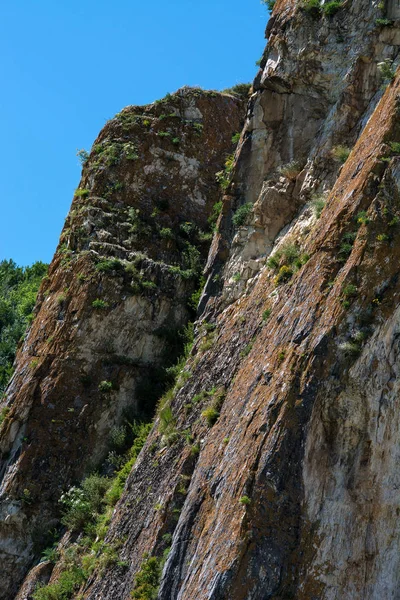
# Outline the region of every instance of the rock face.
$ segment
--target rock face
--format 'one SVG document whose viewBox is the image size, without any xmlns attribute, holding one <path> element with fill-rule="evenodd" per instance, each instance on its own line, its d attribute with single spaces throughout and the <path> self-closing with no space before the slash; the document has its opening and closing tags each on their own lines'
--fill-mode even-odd
<svg viewBox="0 0 400 600">
<path fill-rule="evenodd" d="M 159 375 L 161 368 L 172 364 L 182 345 L 179 334 L 193 312 L 189 301 L 199 285 L 199 276 L 207 255 L 210 237 L 208 219 L 221 193 L 214 174 L 222 169 L 227 155 L 233 151 L 232 136 L 242 129 L 246 102 L 234 95 L 184 88 L 149 106 L 126 108 L 104 127 L 85 162 L 80 184 L 77 190 L 48 276 L 41 288 L 34 322 L 19 352 L 14 376 L 8 388 L 4 404 L 10 409 L 1 426 L 0 501 L 0 599 L 13 598 L 21 580 L 33 559 L 47 544 L 48 532 L 59 522 L 59 496 L 88 471 L 98 467 L 110 448 L 110 438 L 128 410 L 131 420 L 143 414 L 151 415 L 164 384 Z"/>
<path fill-rule="evenodd" d="M 176 386 L 161 403 L 152 430 L 128 478 L 123 495 L 113 512 L 105 539 L 107 547 L 117 549 L 118 559 L 95 565 L 75 596 L 92 600 L 151 600 L 284 600 L 394 599 L 399 597 L 400 498 L 398 494 L 399 420 L 399 343 L 400 127 L 400 74 L 395 74 L 400 36 L 396 2 L 346 1 L 336 10 L 289 0 L 277 0 L 267 31 L 269 39 L 254 86 L 232 171 L 221 176 L 226 195 L 205 268 L 206 282 L 200 304 L 195 342 Z M 32 436 L 41 427 L 42 412 L 33 420 L 28 436 L 16 415 L 3 425 L 3 442 Z M 26 488 L 27 469 L 20 467 L 26 445 L 11 461 L 2 484 Z M 21 502 L 6 491 L 8 518 L 20 539 L 30 527 L 21 517 Z M 77 372 L 73 354 L 66 353 L 56 375 L 72 384 Z M 108 324 L 82 314 L 79 323 L 101 337 Z M 84 446 L 100 457 L 103 447 L 92 433 Z M 153 260 L 171 249 L 149 244 L 145 254 Z M 40 333 L 40 312 L 25 344 L 33 346 Z M 15 403 L 21 414 L 34 414 L 20 391 Z M 72 480 L 73 457 L 61 473 L 60 486 Z M 128 336 L 123 317 L 110 327 L 117 335 Z M 41 361 L 42 384 L 45 388 L 50 367 Z M 60 435 L 73 452 L 81 453 L 77 442 Z M 43 460 L 54 461 L 55 452 L 42 449 Z M 50 581 L 58 581 L 63 565 L 56 565 Z M 139 344 L 136 330 L 129 339 L 127 349 Z M 101 417 L 91 418 L 100 433 L 104 426 Z M 93 240 L 96 249 L 107 243 L 105 238 Z M 72 311 L 66 334 L 74 332 Z M 111 278 L 107 278 L 107 293 L 112 300 Z M 23 587 L 32 589 L 32 572 Z M 93 347 L 86 341 L 87 361 Z M 222 97 L 236 111 L 231 97 Z M 37 390 L 37 376 L 28 380 Z M 20 355 L 21 374 L 27 370 Z M 80 398 L 75 389 L 69 398 Z"/>
</svg>

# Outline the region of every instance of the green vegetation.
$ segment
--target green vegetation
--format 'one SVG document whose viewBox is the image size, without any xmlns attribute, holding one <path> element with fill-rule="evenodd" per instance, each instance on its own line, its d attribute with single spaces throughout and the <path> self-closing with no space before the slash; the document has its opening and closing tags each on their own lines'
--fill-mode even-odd
<svg viewBox="0 0 400 600">
<path fill-rule="evenodd" d="M 299 270 L 309 259 L 309 255 L 306 253 L 301 253 L 298 245 L 290 243 L 286 243 L 279 248 L 267 261 L 267 266 L 272 269 L 278 272 L 274 280 L 276 286 L 289 280 L 295 272 Z"/>
<path fill-rule="evenodd" d="M 19 340 L 22 338 L 28 325 L 31 323 L 33 316 L 32 312 L 34 307 L 39 286 L 47 271 L 47 265 L 41 262 L 36 262 L 30 267 L 18 267 L 13 260 L 2 260 L 0 264 L 0 393 L 4 392 L 6 386 L 12 374 L 12 368 Z"/>
<path fill-rule="evenodd" d="M 78 531 L 82 529 L 87 525 L 94 522 L 104 510 L 105 502 L 105 496 L 110 484 L 110 480 L 97 474 L 93 474 L 85 479 L 82 483 L 81 487 L 71 487 L 68 492 L 61 496 L 60 501 L 63 507 L 63 515 L 62 522 L 66 527 L 72 531 Z"/>
<path fill-rule="evenodd" d="M 339 250 L 339 262 L 346 262 L 348 257 L 351 253 L 355 240 L 357 236 L 357 232 L 347 232 L 342 238 L 341 244 Z"/>
<path fill-rule="evenodd" d="M 385 18 L 378 18 L 375 20 L 375 24 L 378 26 L 391 26 L 393 25 L 393 21 L 389 19 Z"/>
<path fill-rule="evenodd" d="M 97 298 L 92 303 L 92 307 L 96 309 L 100 309 L 100 310 L 109 308 L 109 304 L 105 301 L 101 299 Z"/>
<path fill-rule="evenodd" d="M 311 200 L 310 205 L 317 220 L 318 219 L 319 219 L 321 215 L 326 202 L 326 200 L 325 195 L 318 195 L 316 194 L 312 196 Z"/>
<path fill-rule="evenodd" d="M 276 0 L 262 0 L 262 2 L 266 5 L 267 9 L 271 12 L 273 9 L 276 3 Z"/>
<path fill-rule="evenodd" d="M 77 197 L 86 198 L 89 196 L 90 192 L 90 190 L 77 188 L 74 195 Z"/>
<path fill-rule="evenodd" d="M 281 165 L 278 169 L 278 173 L 284 177 L 292 181 L 296 179 L 297 175 L 301 172 L 302 168 L 301 162 L 297 161 L 292 161 L 284 165 Z"/>
<path fill-rule="evenodd" d="M 253 206 L 252 203 L 245 203 L 245 204 L 239 207 L 234 214 L 232 218 L 232 221 L 235 227 L 238 227 L 244 225 L 248 217 L 252 211 Z"/>
<path fill-rule="evenodd" d="M 104 380 L 100 382 L 98 386 L 98 390 L 102 393 L 106 393 L 110 392 L 113 388 L 113 383 L 110 381 Z"/>
<path fill-rule="evenodd" d="M 209 405 L 202 411 L 201 415 L 206 421 L 209 427 L 213 426 L 219 417 L 221 408 L 225 398 L 226 393 L 225 388 L 222 387 L 218 388 L 213 388 L 207 392 L 203 392 L 201 395 L 202 398 L 209 396 L 211 396 L 211 401 Z M 197 401 L 195 396 L 192 402 L 196 403 Z"/>
<path fill-rule="evenodd" d="M 267 308 L 269 309 L 264 310 L 262 314 L 262 320 L 265 322 L 270 316 L 272 311 L 271 308 Z"/>
<path fill-rule="evenodd" d="M 346 162 L 350 154 L 351 150 L 350 148 L 343 145 L 338 145 L 334 147 L 333 147 L 331 151 L 331 154 L 334 159 L 335 160 L 343 164 Z"/>
<path fill-rule="evenodd" d="M 222 201 L 218 201 L 213 205 L 212 212 L 209 218 L 208 217 L 208 222 L 212 230 L 214 231 L 216 227 L 216 224 L 221 213 L 223 205 Z"/>
<path fill-rule="evenodd" d="M 216 178 L 221 187 L 224 191 L 228 188 L 230 181 L 230 177 L 233 169 L 234 163 L 234 154 L 230 154 L 232 155 L 228 155 L 225 161 L 225 169 L 216 173 Z"/>
<path fill-rule="evenodd" d="M 78 157 L 80 161 L 82 167 L 85 165 L 89 158 L 89 152 L 88 152 L 84 149 L 79 149 L 76 154 Z"/>
<path fill-rule="evenodd" d="M 44 551 L 42 556 L 53 561 L 60 559 L 61 572 L 57 581 L 47 585 L 39 585 L 32 596 L 33 600 L 69 600 L 75 595 L 83 583 L 88 579 L 96 568 L 101 572 L 106 568 L 112 565 L 127 566 L 118 559 L 118 543 L 108 544 L 104 541 L 113 507 L 120 497 L 126 480 L 140 451 L 146 440 L 151 427 L 151 423 L 136 423 L 128 425 L 132 445 L 128 451 L 121 456 L 123 464 L 119 471 L 111 478 L 103 477 L 97 474 L 91 475 L 84 480 L 80 486 L 70 488 L 60 499 L 63 514 L 62 521 L 70 530 L 81 533 L 77 541 L 59 555 L 54 546 Z"/>
<path fill-rule="evenodd" d="M 170 549 L 168 546 L 161 557 L 151 557 L 147 554 L 143 555 L 144 560 L 139 571 L 135 577 L 135 585 L 134 589 L 131 593 L 131 597 L 135 600 L 156 600 L 158 592 L 162 571 Z"/>
<path fill-rule="evenodd" d="M 232 143 L 236 145 L 239 141 L 241 136 L 241 134 L 242 133 L 239 132 L 235 133 L 232 137 Z"/>
<path fill-rule="evenodd" d="M 334 0 L 324 4 L 322 7 L 323 12 L 328 16 L 332 16 L 338 12 L 343 5 L 343 1 L 339 0 Z"/>
<path fill-rule="evenodd" d="M 251 89 L 251 84 L 249 83 L 242 83 L 232 86 L 234 87 L 228 88 L 223 90 L 223 93 L 232 94 L 240 96 L 246 98 L 248 97 Z"/>
<path fill-rule="evenodd" d="M 344 0 L 332 0 L 328 2 L 322 4 L 320 0 L 303 0 L 302 7 L 307 13 L 314 18 L 319 18 L 323 14 L 329 17 L 334 15 L 342 8 L 344 4 Z"/>
<path fill-rule="evenodd" d="M 113 271 L 118 271 L 122 269 L 124 269 L 124 264 L 118 259 L 113 258 L 115 259 L 105 259 L 101 261 L 96 264 L 95 269 L 99 272 L 109 273 Z"/>
<path fill-rule="evenodd" d="M 240 504 L 245 505 L 249 505 L 251 504 L 251 500 L 248 496 L 244 495 L 246 496 L 242 496 L 239 500 Z"/>
<path fill-rule="evenodd" d="M 379 63 L 378 64 L 377 66 L 380 73 L 384 81 L 384 82 L 388 83 L 394 79 L 395 75 L 395 70 L 393 67 L 393 61 L 388 58 L 383 61 Z"/>
</svg>

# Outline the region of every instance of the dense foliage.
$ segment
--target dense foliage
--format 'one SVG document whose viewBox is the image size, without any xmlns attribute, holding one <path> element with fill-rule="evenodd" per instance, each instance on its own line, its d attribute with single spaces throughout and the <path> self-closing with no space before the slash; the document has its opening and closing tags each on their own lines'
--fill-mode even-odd
<svg viewBox="0 0 400 600">
<path fill-rule="evenodd" d="M 38 289 L 41 281 L 47 270 L 47 265 L 41 262 L 36 262 L 30 267 L 18 267 L 13 260 L 2 260 L 0 264 L 0 394 L 4 391 L 12 372 L 12 367 L 18 343 L 31 319 Z"/>
</svg>

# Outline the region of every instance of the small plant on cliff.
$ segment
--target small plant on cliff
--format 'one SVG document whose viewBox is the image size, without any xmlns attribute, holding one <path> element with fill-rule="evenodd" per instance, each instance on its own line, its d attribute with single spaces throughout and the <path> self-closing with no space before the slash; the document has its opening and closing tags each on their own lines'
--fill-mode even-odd
<svg viewBox="0 0 400 600">
<path fill-rule="evenodd" d="M 7 416 L 10 411 L 10 408 L 8 407 L 3 407 L 0 412 L 0 426 L 2 425 L 5 420 Z"/>
<path fill-rule="evenodd" d="M 226 393 L 225 389 L 221 387 L 217 389 L 214 388 L 208 392 L 205 392 L 205 395 L 211 396 L 212 400 L 210 404 L 202 411 L 201 415 L 206 421 L 209 427 L 212 427 L 218 419 L 220 415 L 220 411 L 225 398 Z"/>
<path fill-rule="evenodd" d="M 320 195 L 314 194 L 311 199 L 310 205 L 317 220 L 318 219 L 319 219 L 326 203 L 326 199 L 324 194 Z"/>
<path fill-rule="evenodd" d="M 302 5 L 303 10 L 309 14 L 314 18 L 318 18 L 321 14 L 321 4 L 320 0 L 303 0 Z"/>
<path fill-rule="evenodd" d="M 79 149 L 76 154 L 78 157 L 83 168 L 84 164 L 85 165 L 89 158 L 89 152 L 88 152 L 84 149 Z"/>
<path fill-rule="evenodd" d="M 375 24 L 382 27 L 385 26 L 389 26 L 389 27 L 393 25 L 393 21 L 389 19 L 385 18 L 378 18 L 375 20 Z"/>
<path fill-rule="evenodd" d="M 239 503 L 243 505 L 249 505 L 251 504 L 251 500 L 248 496 L 244 495 L 239 499 Z"/>
<path fill-rule="evenodd" d="M 350 148 L 343 145 L 337 145 L 332 148 L 331 153 L 332 157 L 338 162 L 344 164 L 347 160 L 350 154 L 351 150 Z"/>
<path fill-rule="evenodd" d="M 97 516 L 101 513 L 104 507 L 105 500 L 105 496 L 110 484 L 110 480 L 97 474 L 88 477 L 83 481 L 80 487 L 72 487 L 69 491 L 62 495 L 60 499 L 63 509 L 62 523 L 73 531 L 78 531 L 90 522 L 93 522 Z"/>
<path fill-rule="evenodd" d="M 144 554 L 143 558 L 144 560 L 139 571 L 135 577 L 135 585 L 134 589 L 131 593 L 131 597 L 135 600 L 155 600 L 157 597 L 161 576 L 164 564 L 168 555 L 169 549 L 168 547 L 160 558 L 154 556 L 150 558 L 148 554 Z"/>
<path fill-rule="evenodd" d="M 322 7 L 324 14 L 328 16 L 332 16 L 336 14 L 340 9 L 343 5 L 343 1 L 339 0 L 334 0 L 324 4 Z"/>
<path fill-rule="evenodd" d="M 220 186 L 224 191 L 228 188 L 230 181 L 230 175 L 233 169 L 234 163 L 234 154 L 231 154 L 226 158 L 224 170 L 220 171 L 216 173 L 216 179 Z"/>
<path fill-rule="evenodd" d="M 241 83 L 235 85 L 230 88 L 225 89 L 224 88 L 223 93 L 233 94 L 247 98 L 249 95 L 251 88 L 251 84 L 249 83 Z"/>
<path fill-rule="evenodd" d="M 97 298 L 92 303 L 92 307 L 96 309 L 107 309 L 109 306 L 109 304 L 105 301 L 101 299 Z"/>
<path fill-rule="evenodd" d="M 90 190 L 77 188 L 74 195 L 77 197 L 87 198 L 89 196 L 90 192 Z"/>
<path fill-rule="evenodd" d="M 262 0 L 262 2 L 266 5 L 267 9 L 271 12 L 273 9 L 276 3 L 276 0 Z"/>
<path fill-rule="evenodd" d="M 389 82 L 393 80 L 395 76 L 395 70 L 393 67 L 393 61 L 388 58 L 383 61 L 378 63 L 377 68 L 382 77 L 385 82 Z"/>
<path fill-rule="evenodd" d="M 232 137 L 232 144 L 236 144 L 235 145 L 239 142 L 241 134 L 239 133 L 241 132 L 239 132 L 235 133 Z"/>
<path fill-rule="evenodd" d="M 281 165 L 278 169 L 278 173 L 284 177 L 290 180 L 294 181 L 301 171 L 302 170 L 302 166 L 300 162 L 294 160 L 284 165 Z"/>
<path fill-rule="evenodd" d="M 213 206 L 211 215 L 208 219 L 208 222 L 210 226 L 213 231 L 216 229 L 216 224 L 221 213 L 223 205 L 222 201 L 217 201 Z"/>
<path fill-rule="evenodd" d="M 235 227 L 238 227 L 244 225 L 252 211 L 253 205 L 252 203 L 245 203 L 237 209 L 232 218 L 232 221 Z"/>
<path fill-rule="evenodd" d="M 104 380 L 100 382 L 98 386 L 98 390 L 102 393 L 109 393 L 113 388 L 113 383 L 110 381 Z"/>
<path fill-rule="evenodd" d="M 106 259 L 101 261 L 96 264 L 95 268 L 98 272 L 102 272 L 109 273 L 113 271 L 115 271 L 122 270 L 124 267 L 123 263 L 118 259 Z"/>
</svg>

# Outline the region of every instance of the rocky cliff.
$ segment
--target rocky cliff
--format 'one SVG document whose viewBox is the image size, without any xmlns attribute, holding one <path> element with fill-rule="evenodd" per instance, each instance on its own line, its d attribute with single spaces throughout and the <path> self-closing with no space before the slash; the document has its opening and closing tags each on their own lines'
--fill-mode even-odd
<svg viewBox="0 0 400 600">
<path fill-rule="evenodd" d="M 194 343 L 178 367 L 176 384 L 160 399 L 154 424 L 140 453 L 136 452 L 121 498 L 113 509 L 97 509 L 91 541 L 88 525 L 66 532 L 51 558 L 30 572 L 17 598 L 27 598 L 38 582 L 49 583 L 32 594 L 35 600 L 58 598 L 165 600 L 392 599 L 399 597 L 398 457 L 399 271 L 397 257 L 400 221 L 400 76 L 396 71 L 400 37 L 398 4 L 359 0 L 332 2 L 278 0 L 267 28 L 268 42 L 254 85 L 236 155 L 217 176 L 226 192 L 205 269 L 205 283 L 199 306 Z M 77 442 L 72 428 L 66 433 L 57 420 L 59 453 L 39 442 L 34 452 L 43 453 L 36 471 L 23 466 L 23 460 L 40 428 L 48 437 L 49 421 L 43 422 L 44 406 L 27 401 L 22 383 L 16 384 L 30 364 L 24 353 L 37 342 L 48 310 L 44 300 L 21 354 L 10 392 L 16 398 L 1 433 L 5 451 L 13 448 L 3 482 L 4 525 L 0 531 L 4 546 L 9 542 L 4 532 L 17 529 L 21 537 L 30 528 L 18 514 L 36 510 L 25 495 L 17 506 L 7 486 L 37 495 L 25 482 L 35 482 L 57 455 L 64 466 L 46 472 L 57 473 L 58 489 L 85 473 L 86 451 L 101 460 L 105 427 L 117 421 L 110 409 L 86 425 L 87 439 Z M 88 392 L 73 389 L 78 372 L 70 349 L 54 371 L 57 382 L 66 378 L 70 401 L 87 403 Z M 50 367 L 42 358 L 27 382 L 32 399 L 46 385 Z M 138 333 L 121 318 L 108 333 L 127 340 L 126 352 L 137 344 Z M 97 274 L 108 293 L 107 304 L 118 303 L 123 291 L 109 275 Z M 96 339 L 107 331 L 107 322 L 82 313 L 80 328 L 90 328 Z M 74 291 L 65 335 L 79 335 L 72 306 L 78 296 Z M 125 381 L 102 370 L 93 384 Z M 100 299 L 98 278 L 95 291 L 86 294 L 82 309 L 88 311 L 88 299 Z M 141 405 L 131 391 L 117 406 Z M 152 260 L 166 249 L 144 246 Z M 231 97 L 222 96 L 230 111 L 241 110 Z M 40 516 L 48 509 L 42 497 L 36 508 Z M 62 256 L 49 274 L 59 277 Z M 93 353 L 88 333 L 86 361 Z M 127 378 L 132 376 L 133 365 L 125 365 Z M 73 455 L 66 461 L 66 446 Z M 115 394 L 113 383 L 106 394 Z"/>
<path fill-rule="evenodd" d="M 194 311 L 192 296 L 197 291 L 210 242 L 214 205 L 219 206 L 219 186 L 215 177 L 236 147 L 231 138 L 242 128 L 246 104 L 239 96 L 185 88 L 145 108 L 131 105 L 106 124 L 88 155 L 82 152 L 83 172 L 55 256 L 40 290 L 34 322 L 20 349 L 14 374 L 3 401 L 1 440 L 0 560 L 2 565 L 0 598 L 12 598 L 27 568 L 51 539 L 48 534 L 59 522 L 60 496 L 87 473 L 98 468 L 109 452 L 115 450 L 127 419 L 132 423 L 135 419 L 152 416 L 155 403 L 169 379 L 163 368 L 173 364 L 184 343 L 182 333 Z"/>
</svg>

